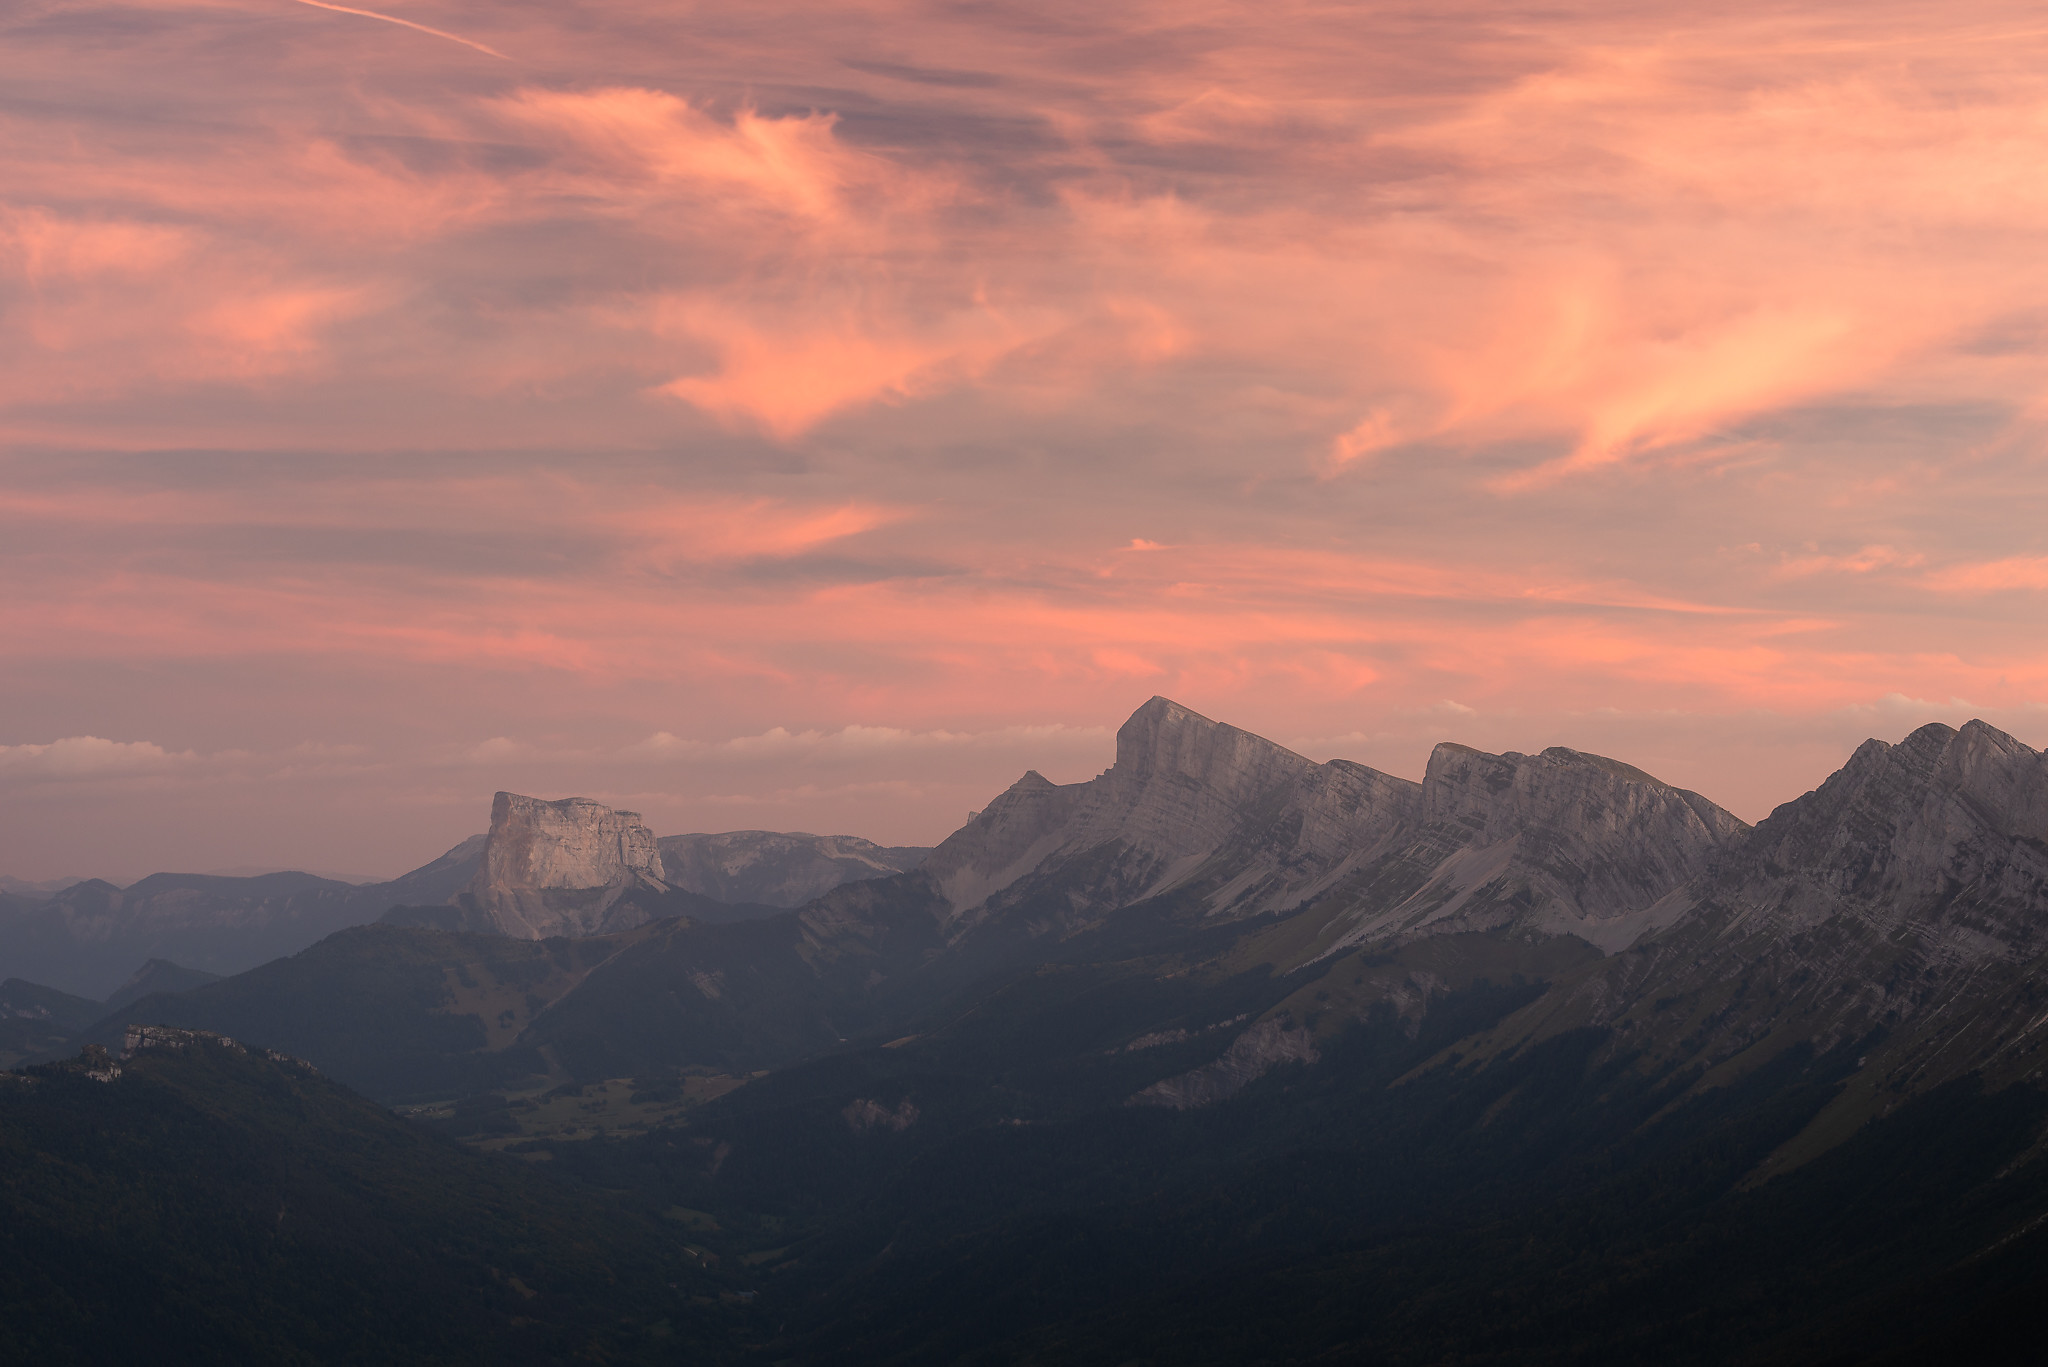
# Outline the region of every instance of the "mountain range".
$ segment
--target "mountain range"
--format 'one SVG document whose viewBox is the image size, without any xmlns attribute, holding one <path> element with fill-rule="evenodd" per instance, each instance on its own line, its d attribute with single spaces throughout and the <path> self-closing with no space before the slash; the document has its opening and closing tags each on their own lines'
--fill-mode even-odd
<svg viewBox="0 0 2048 1367">
<path fill-rule="evenodd" d="M 1708 800 L 1620 762 L 1564 748 L 1498 755 L 1440 744 L 1418 784 L 1342 760 L 1320 764 L 1157 697 L 1124 723 L 1109 770 L 1065 786 L 1028 773 L 912 867 L 828 886 L 794 908 L 698 914 L 679 876 L 700 853 L 740 889 L 746 854 L 795 837 L 709 837 L 677 860 L 630 812 L 500 795 L 484 850 L 431 916 L 407 908 L 226 979 L 134 997 L 109 1014 L 10 980 L 0 1006 L 48 1040 L 121 1050 L 132 1025 L 208 1032 L 281 1051 L 433 1128 L 539 1163 L 561 1183 L 687 1212 L 702 1245 L 787 1318 L 757 1349 L 773 1361 L 1700 1361 L 1925 1360 L 1967 1320 L 1985 1343 L 2023 1326 L 2028 1298 L 2048 1285 L 2048 991 L 2048 758 L 1980 721 L 1864 744 L 1838 774 L 1749 827 Z M 874 871 L 903 853 L 841 843 L 815 860 Z"/>
<path fill-rule="evenodd" d="M 590 972 L 531 984 L 504 956 L 537 954 L 458 933 L 433 952 L 519 1004 L 482 1052 L 547 1077 L 528 1049 L 546 1048 L 580 1079 L 694 1065 L 745 1071 L 782 1065 L 865 1032 L 902 1032 L 973 979 L 1036 965 L 1163 955 L 1206 974 L 1263 972 L 1272 998 L 1215 1061 L 1243 1081 L 1247 1054 L 1303 1057 L 1346 1025 L 1390 1008 L 1414 1025 L 1460 957 L 1556 983 L 1554 991 L 1477 1039 L 1466 1066 L 1586 1026 L 1610 1029 L 1660 1065 L 1738 1074 L 1796 1040 L 1824 1050 L 1886 1030 L 1854 1092 L 1924 1089 L 1988 1064 L 2015 1078 L 2034 1068 L 2026 982 L 2048 943 L 2048 771 L 2037 753 L 1985 725 L 1922 728 L 1897 746 L 1872 741 L 1820 789 L 1781 808 L 1754 830 L 1704 798 L 1614 761 L 1565 749 L 1493 756 L 1448 743 L 1436 748 L 1419 785 L 1340 760 L 1317 765 L 1262 739 L 1155 698 L 1119 730 L 1116 763 L 1093 781 L 1060 786 L 1028 773 L 910 871 L 840 886 L 793 911 L 721 928 L 708 916 L 661 917 L 660 852 L 633 814 L 499 796 L 491 840 L 554 860 L 556 888 L 482 861 L 459 903 L 604 906 L 613 920 L 559 951 L 591 962 Z M 237 1032 L 314 1009 L 301 978 L 330 979 L 346 964 L 421 944 L 384 925 L 337 936 L 293 958 L 184 997 L 165 1022 Z M 538 842 L 520 808 L 581 814 Z M 540 937 L 525 921 L 461 926 Z M 318 1060 L 310 1025 L 290 1037 Z M 1190 1076 L 1188 1096 L 1222 1094 Z M 1303 1041 L 1281 1038 L 1314 1015 Z"/>
<path fill-rule="evenodd" d="M 542 888 L 542 878 L 485 874 L 491 832 L 470 836 L 433 861 L 390 881 L 357 884 L 295 871 L 245 876 L 158 873 L 123 888 L 99 879 L 70 881 L 50 892 L 0 890 L 0 970 L 83 996 L 104 998 L 145 962 L 159 958 L 225 976 L 303 949 L 339 930 L 410 909 L 398 919 L 414 924 L 498 930 L 518 898 L 625 902 L 611 915 L 621 927 L 687 912 L 704 919 L 737 919 L 791 906 L 847 880 L 882 876 L 915 866 L 929 851 L 914 847 L 880 847 L 855 837 L 745 831 L 668 837 L 658 841 L 648 832 L 644 883 L 570 868 L 585 884 Z M 611 812 L 581 798 L 554 805 L 514 794 L 499 794 L 505 818 L 560 806 Z M 510 829 L 500 833 L 500 849 L 515 843 Z M 641 832 L 638 814 L 619 813 Z M 479 892 L 491 910 L 477 911 Z"/>
</svg>

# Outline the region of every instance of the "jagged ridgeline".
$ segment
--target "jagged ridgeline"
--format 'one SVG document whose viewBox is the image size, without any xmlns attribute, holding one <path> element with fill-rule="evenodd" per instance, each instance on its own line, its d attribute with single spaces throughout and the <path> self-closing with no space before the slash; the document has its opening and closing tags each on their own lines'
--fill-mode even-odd
<svg viewBox="0 0 2048 1367">
<path fill-rule="evenodd" d="M 914 868 L 929 849 L 879 846 L 855 837 L 749 831 L 655 837 L 638 816 L 578 797 L 552 802 L 501 792 L 493 806 L 491 831 L 470 837 L 426 865 L 393 880 L 358 885 L 296 871 L 244 877 L 159 872 L 122 889 L 95 878 L 49 891 L 0 892 L 0 972 L 110 1004 L 141 964 L 159 961 L 218 976 L 235 973 L 298 951 L 343 928 L 387 918 L 405 924 L 535 937 L 622 929 L 684 913 L 706 921 L 747 919 L 798 905 L 837 885 Z"/>
<path fill-rule="evenodd" d="M 734 919 L 691 912 L 669 853 L 631 812 L 503 795 L 468 880 L 431 914 L 407 910 L 226 980 L 136 999 L 87 1033 L 117 1052 L 131 1023 L 208 1030 L 307 1059 L 337 1080 L 471 1142 L 537 1163 L 552 1178 L 669 1215 L 775 1322 L 735 1352 L 773 1362 L 1722 1361 L 1921 1360 L 1966 1320 L 1982 1335 L 2020 1327 L 2048 1276 L 2042 972 L 2048 928 L 2048 761 L 1981 722 L 1867 744 L 1829 781 L 1750 828 L 1708 800 L 1620 762 L 1559 747 L 1529 755 L 1437 746 L 1419 784 L 1341 760 L 1323 764 L 1156 698 L 1119 730 L 1115 764 L 1085 784 L 1026 775 L 912 868 L 827 885 L 799 905 Z M 691 837 L 736 880 L 761 841 Z M 887 851 L 811 847 L 818 859 L 887 862 Z"/>
</svg>

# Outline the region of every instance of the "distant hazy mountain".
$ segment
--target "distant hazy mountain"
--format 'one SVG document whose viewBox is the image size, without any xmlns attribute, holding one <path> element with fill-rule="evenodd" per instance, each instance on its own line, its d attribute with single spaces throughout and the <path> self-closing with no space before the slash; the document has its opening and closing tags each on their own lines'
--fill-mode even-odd
<svg viewBox="0 0 2048 1367">
<path fill-rule="evenodd" d="M 73 1038 L 104 1015 L 104 1004 L 16 978 L 0 982 L 0 1068 L 12 1068 L 18 1064 L 68 1049 Z"/>
<path fill-rule="evenodd" d="M 114 991 L 145 961 L 164 958 L 215 974 L 230 974 L 302 948 L 342 927 L 371 920 L 397 904 L 444 901 L 469 882 L 480 859 L 483 836 L 472 837 L 431 863 L 389 882 L 357 886 L 298 872 L 244 878 L 168 873 L 153 874 L 124 889 L 95 878 L 36 899 L 0 894 L 0 971 L 98 999 Z"/>
<path fill-rule="evenodd" d="M 390 881 L 357 884 L 300 872 L 241 875 L 154 874 L 124 889 L 99 879 L 38 885 L 0 879 L 0 970 L 91 997 L 114 992 L 141 961 L 163 958 L 223 976 L 304 948 L 336 930 L 391 915 L 395 924 L 526 937 L 607 933 L 679 915 L 711 923 L 754 918 L 804 902 L 848 881 L 886 876 L 915 866 L 928 850 L 876 846 L 857 837 L 753 832 L 675 836 L 659 843 L 639 817 L 580 797 L 551 801 L 500 792 L 493 803 L 491 831 L 469 838 L 425 866 Z"/>
<path fill-rule="evenodd" d="M 130 1003 L 155 994 L 184 992 L 222 979 L 222 975 L 184 967 L 164 959 L 151 959 L 108 997 L 99 1015 L 117 1013 Z"/>
<path fill-rule="evenodd" d="M 1290 933 L 1315 925 L 1315 951 L 1464 929 L 1570 933 L 1611 950 L 1645 930 L 1647 910 L 1747 828 L 1705 799 L 1614 761 L 1563 749 L 1496 757 L 1448 743 L 1437 747 L 1421 785 L 1344 761 L 1318 765 L 1271 743 L 1155 697 L 1119 730 L 1117 762 L 1095 781 L 1060 787 L 1029 773 L 935 851 L 924 867 L 950 904 L 949 934 L 959 936 L 986 922 L 1022 923 L 1037 933 L 1069 934 L 1131 904 L 1171 897 L 1210 922 L 1278 912 L 1309 913 Z"/>
<path fill-rule="evenodd" d="M 394 925 L 532 939 L 614 933 L 659 920 L 686 916 L 706 924 L 758 918 L 777 910 L 764 905 L 721 900 L 666 883 L 655 838 L 636 812 L 617 810 L 583 797 L 549 801 L 500 791 L 493 802 L 491 831 L 479 839 L 472 875 L 457 893 L 436 904 L 398 906 L 380 919 Z"/>
<path fill-rule="evenodd" d="M 930 847 L 885 847 L 854 836 L 754 831 L 668 836 L 657 840 L 668 885 L 723 901 L 789 908 L 800 906 L 845 883 L 883 877 L 917 868 L 931 852 Z"/>
<path fill-rule="evenodd" d="M 45 897 L 85 880 L 75 877 L 68 877 L 37 881 L 28 881 L 5 875 L 0 875 L 0 893 L 32 898 Z"/>
</svg>

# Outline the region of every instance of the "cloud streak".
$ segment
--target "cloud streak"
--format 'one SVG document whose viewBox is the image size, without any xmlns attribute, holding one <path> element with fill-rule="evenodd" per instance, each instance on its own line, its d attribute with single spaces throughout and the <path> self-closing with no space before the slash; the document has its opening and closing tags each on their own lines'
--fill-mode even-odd
<svg viewBox="0 0 2048 1367">
<path fill-rule="evenodd" d="M 1547 8 L 1009 3 L 478 6 L 451 0 L 314 17 L 267 0 L 37 0 L 0 19 L 0 631 L 0 746 L 147 734 L 169 755 L 285 754 L 307 737 L 362 750 L 362 777 L 294 778 L 220 821 L 252 832 L 299 804 L 353 845 L 317 855 L 323 867 L 393 867 L 398 846 L 469 834 L 475 784 L 532 781 L 627 792 L 678 827 L 715 821 L 697 766 L 812 825 L 933 839 L 1045 745 L 1056 768 L 1153 691 L 1275 735 L 1359 736 L 1360 755 L 1415 769 L 1430 725 L 1509 745 L 1656 739 L 1615 718 L 1689 717 L 1661 762 L 1754 815 L 1826 771 L 1846 718 L 1887 698 L 1967 699 L 2019 726 L 2048 695 L 2048 649 L 2038 645 L 2048 293 L 2037 233 L 2048 204 L 2048 32 L 2019 4 L 1731 5 L 1684 17 L 1573 2 Z M 23 802 L 0 815 L 68 873 L 101 817 Z M 218 848 L 207 864 L 275 863 L 266 850 Z"/>
<path fill-rule="evenodd" d="M 505 54 L 480 42 L 459 35 L 402 18 L 374 11 L 349 7 L 330 3 L 326 0 L 296 0 L 297 3 L 315 8 L 382 21 L 457 43 L 476 51 L 501 60 L 510 60 Z"/>
<path fill-rule="evenodd" d="M 27 780 L 80 780 L 162 773 L 195 757 L 189 752 L 174 754 L 151 742 L 117 742 L 93 736 L 74 736 L 43 744 L 0 745 L 0 779 Z"/>
</svg>

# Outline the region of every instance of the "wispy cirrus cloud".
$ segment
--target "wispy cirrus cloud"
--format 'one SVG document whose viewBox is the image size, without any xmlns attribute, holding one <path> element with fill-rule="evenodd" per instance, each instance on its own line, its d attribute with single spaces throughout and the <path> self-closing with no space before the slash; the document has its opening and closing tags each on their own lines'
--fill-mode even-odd
<svg viewBox="0 0 2048 1367">
<path fill-rule="evenodd" d="M 1964 595 L 1977 595 L 2007 591 L 2048 589 L 2048 556 L 2021 555 L 1970 564 L 1951 565 L 1927 575 L 1923 583 L 1938 593 Z"/>
<path fill-rule="evenodd" d="M 1005 751 L 1023 755 L 1066 754 L 1078 749 L 1098 752 L 1113 730 L 1105 726 L 1071 726 L 1055 723 L 1014 725 L 981 732 L 936 730 L 918 731 L 900 727 L 850 725 L 829 731 L 815 728 L 793 731 L 780 725 L 757 734 L 710 741 L 685 739 L 663 730 L 621 751 L 623 758 L 653 761 L 688 761 L 825 756 L 863 758 L 918 751 Z"/>
<path fill-rule="evenodd" d="M 691 823 L 694 765 L 818 804 L 805 823 L 932 836 L 1039 746 L 1079 772 L 1092 735 L 1155 690 L 1265 732 L 1415 746 L 1437 724 L 1506 746 L 1580 727 L 1647 745 L 1654 717 L 1688 717 L 1672 758 L 1760 803 L 1811 780 L 1824 743 L 1744 745 L 1764 715 L 1833 744 L 1873 700 L 1968 698 L 2009 719 L 2048 693 L 2048 651 L 2035 644 L 2048 274 L 2039 259 L 2048 38 L 2017 3 L 1732 6 L 1670 17 L 1576 2 L 1543 10 L 1298 6 L 858 3 L 289 6 L 258 0 L 36 0 L 0 20 L 0 556 L 9 740 L 174 734 L 198 756 L 283 754 L 308 734 L 363 746 L 376 777 L 327 776 L 244 818 L 249 831 L 298 803 L 394 848 L 416 832 L 388 810 L 449 812 L 446 846 L 475 820 L 467 784 L 546 780 L 599 791 L 668 784 L 670 823 Z M 43 841 L 73 838 L 33 804 L 11 812 Z M 658 733 L 680 738 L 665 764 L 626 753 Z M 934 739 L 1066 727 L 1002 744 Z M 396 863 L 338 849 L 323 867 Z"/>
</svg>

